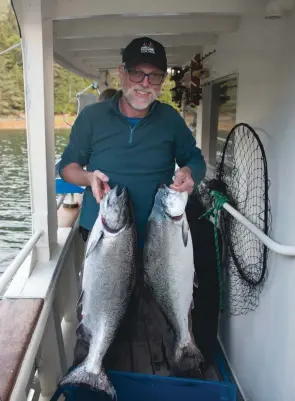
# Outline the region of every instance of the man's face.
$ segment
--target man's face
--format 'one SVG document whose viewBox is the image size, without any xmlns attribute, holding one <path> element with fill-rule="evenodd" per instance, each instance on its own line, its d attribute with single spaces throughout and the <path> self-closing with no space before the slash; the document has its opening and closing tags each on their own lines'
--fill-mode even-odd
<svg viewBox="0 0 295 401">
<path fill-rule="evenodd" d="M 158 96 L 166 76 L 166 74 L 153 66 L 145 64 L 140 64 L 126 72 L 122 64 L 119 69 L 123 93 L 130 106 L 136 110 L 144 110 L 148 108 Z M 151 74 L 150 76 L 144 76 L 144 79 L 142 73 Z"/>
</svg>

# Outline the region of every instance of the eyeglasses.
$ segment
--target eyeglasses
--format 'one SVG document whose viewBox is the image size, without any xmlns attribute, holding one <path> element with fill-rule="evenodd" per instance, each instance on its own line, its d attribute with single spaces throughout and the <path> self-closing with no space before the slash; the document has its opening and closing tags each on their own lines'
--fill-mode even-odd
<svg viewBox="0 0 295 401">
<path fill-rule="evenodd" d="M 162 83 L 165 76 L 165 74 L 155 73 L 151 73 L 147 74 L 142 71 L 134 70 L 130 69 L 126 69 L 129 75 L 129 77 L 132 82 L 141 83 L 145 78 L 147 75 L 149 84 L 154 85 L 159 85 Z"/>
</svg>

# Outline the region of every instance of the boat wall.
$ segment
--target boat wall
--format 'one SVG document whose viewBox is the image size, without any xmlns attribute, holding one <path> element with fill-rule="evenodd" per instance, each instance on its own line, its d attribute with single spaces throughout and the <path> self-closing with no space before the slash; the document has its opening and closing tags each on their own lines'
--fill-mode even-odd
<svg viewBox="0 0 295 401">
<path fill-rule="evenodd" d="M 270 191 L 273 219 L 271 236 L 278 242 L 288 245 L 295 245 L 295 181 L 294 177 L 295 167 L 295 55 L 294 47 L 295 29 L 295 14 L 276 20 L 265 20 L 263 9 L 259 15 L 244 17 L 237 32 L 233 34 L 223 35 L 217 42 L 215 55 L 208 59 L 207 64 L 210 69 L 210 79 L 216 79 L 231 73 L 238 73 L 237 122 L 249 123 L 258 133 L 266 150 L 271 184 Z M 248 401 L 293 401 L 295 396 L 295 384 L 293 371 L 295 358 L 295 319 L 294 315 L 295 295 L 294 287 L 295 279 L 295 259 L 269 253 L 268 278 L 260 298 L 260 306 L 254 311 L 244 316 L 232 317 L 222 316 L 220 327 L 220 337 L 230 363 Z"/>
</svg>

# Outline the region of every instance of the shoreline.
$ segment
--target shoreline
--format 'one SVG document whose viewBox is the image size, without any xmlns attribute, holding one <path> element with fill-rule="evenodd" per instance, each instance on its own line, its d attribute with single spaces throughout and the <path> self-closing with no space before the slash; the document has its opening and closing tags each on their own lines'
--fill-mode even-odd
<svg viewBox="0 0 295 401">
<path fill-rule="evenodd" d="M 16 116 L 9 116 L 7 117 L 0 117 L 0 130 L 25 130 L 26 128 L 26 120 L 24 116 L 14 117 Z M 69 130 L 72 128 L 67 124 L 73 125 L 73 124 L 75 120 L 76 116 L 63 115 L 56 115 L 54 118 L 54 128 L 57 129 L 65 129 Z"/>
<path fill-rule="evenodd" d="M 26 130 L 26 120 L 24 115 L 17 116 L 0 117 L 0 130 Z M 69 115 L 55 115 L 54 120 L 54 129 L 63 129 L 70 130 L 77 116 Z M 218 128 L 219 130 L 228 131 L 228 133 L 235 124 L 235 120 L 229 119 L 230 120 L 219 121 Z"/>
</svg>

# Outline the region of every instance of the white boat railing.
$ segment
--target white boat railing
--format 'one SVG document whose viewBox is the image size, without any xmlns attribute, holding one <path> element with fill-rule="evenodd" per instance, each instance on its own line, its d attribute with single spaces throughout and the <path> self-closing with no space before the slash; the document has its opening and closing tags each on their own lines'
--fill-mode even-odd
<svg viewBox="0 0 295 401">
<path fill-rule="evenodd" d="M 61 195 L 60 195 L 57 200 L 57 210 L 59 209 L 63 202 L 66 196 L 65 194 Z"/>
<path fill-rule="evenodd" d="M 43 234 L 42 230 L 35 232 L 15 258 L 13 261 L 4 272 L 1 276 L 0 279 L 0 297 L 6 288 L 9 283 L 13 278 L 16 273 L 30 253 L 33 249 L 36 244 Z"/>
<path fill-rule="evenodd" d="M 267 235 L 244 216 L 232 206 L 228 203 L 226 201 L 223 205 L 223 209 L 224 209 L 260 240 L 268 249 L 277 254 L 284 256 L 295 257 L 295 246 L 281 244 L 275 241 Z M 208 179 L 214 179 L 215 175 L 215 167 L 209 164 L 207 169 Z"/>
<path fill-rule="evenodd" d="M 264 245 L 272 251 L 278 254 L 285 256 L 295 256 L 295 246 L 283 245 L 275 241 L 268 236 L 259 229 L 245 217 L 229 204 L 225 203 L 222 207 L 229 213 L 237 220 L 260 240 Z"/>
<path fill-rule="evenodd" d="M 3 273 L 0 278 L 0 297 L 5 289 L 25 260 L 29 255 L 32 251 L 34 247 L 37 243 L 44 233 L 42 230 L 39 230 L 34 233 L 21 250 L 16 256 L 12 263 L 7 267 Z M 66 195 L 60 195 L 57 200 L 57 210 L 59 209 L 65 199 Z"/>
</svg>

